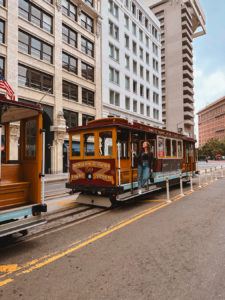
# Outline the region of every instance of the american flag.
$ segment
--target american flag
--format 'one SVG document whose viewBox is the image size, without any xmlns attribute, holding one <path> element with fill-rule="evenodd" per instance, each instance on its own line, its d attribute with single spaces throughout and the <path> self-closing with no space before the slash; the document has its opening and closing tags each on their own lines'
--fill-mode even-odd
<svg viewBox="0 0 225 300">
<path fill-rule="evenodd" d="M 7 93 L 7 94 L 9 98 L 13 101 L 15 101 L 15 96 L 14 92 L 11 88 L 8 83 L 0 73 L 0 93 L 2 89 L 3 90 Z"/>
</svg>

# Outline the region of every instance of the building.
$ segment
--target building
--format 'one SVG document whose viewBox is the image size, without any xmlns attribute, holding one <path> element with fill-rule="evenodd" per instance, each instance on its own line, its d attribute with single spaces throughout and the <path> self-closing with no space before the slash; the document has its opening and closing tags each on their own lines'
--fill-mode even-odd
<svg viewBox="0 0 225 300">
<path fill-rule="evenodd" d="M 198 112 L 198 121 L 199 143 L 199 147 L 202 147 L 208 140 L 212 139 L 216 139 L 221 140 L 225 139 L 225 96 L 224 96 L 207 106 L 203 109 Z"/>
<path fill-rule="evenodd" d="M 205 26 L 205 16 L 202 10 L 199 0 L 145 0 L 145 2 L 155 14 L 161 23 L 161 41 L 162 47 L 161 51 L 162 69 L 162 108 L 163 120 L 167 129 L 174 131 L 179 131 L 194 138 L 194 103 L 193 80 L 193 47 L 192 43 L 193 39 L 206 33 Z"/>
<path fill-rule="evenodd" d="M 161 95 L 161 85 L 160 36 L 160 23 L 154 15 L 142 0 L 136 0 L 132 1 L 128 0 L 106 0 L 102 2 L 102 73 L 103 117 L 116 116 L 149 124 L 156 126 L 162 126 Z"/>
<path fill-rule="evenodd" d="M 44 109 L 43 126 L 46 130 L 46 172 L 57 173 L 67 170 L 68 136 L 66 132 L 66 126 L 72 126 L 85 124 L 87 120 L 101 117 L 102 100 L 101 75 L 101 29 L 100 0 L 41 0 L 0 0 L 0 67 L 2 73 L 15 92 L 16 98 L 22 101 L 41 103 Z M 11 133 L 11 138 L 18 141 L 19 135 L 19 127 L 14 124 Z M 17 153 L 12 153 L 14 160 Z"/>
</svg>

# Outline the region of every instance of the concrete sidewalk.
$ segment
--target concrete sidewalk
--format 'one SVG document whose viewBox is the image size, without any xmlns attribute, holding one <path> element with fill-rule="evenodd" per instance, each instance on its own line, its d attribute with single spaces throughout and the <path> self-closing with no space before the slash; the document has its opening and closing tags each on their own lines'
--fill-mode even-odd
<svg viewBox="0 0 225 300">
<path fill-rule="evenodd" d="M 58 174 L 46 174 L 45 177 L 45 182 L 49 182 L 62 181 L 66 181 L 69 177 L 69 173 L 60 173 Z"/>
</svg>

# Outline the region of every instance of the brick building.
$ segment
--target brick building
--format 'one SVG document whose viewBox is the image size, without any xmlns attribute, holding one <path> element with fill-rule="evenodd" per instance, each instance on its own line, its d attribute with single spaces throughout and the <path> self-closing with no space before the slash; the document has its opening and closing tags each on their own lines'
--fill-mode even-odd
<svg viewBox="0 0 225 300">
<path fill-rule="evenodd" d="M 213 138 L 215 139 L 222 140 L 225 138 L 225 96 L 224 96 L 207 106 L 203 109 L 198 112 L 198 118 L 199 140 L 199 147 L 201 147 L 209 140 Z"/>
</svg>

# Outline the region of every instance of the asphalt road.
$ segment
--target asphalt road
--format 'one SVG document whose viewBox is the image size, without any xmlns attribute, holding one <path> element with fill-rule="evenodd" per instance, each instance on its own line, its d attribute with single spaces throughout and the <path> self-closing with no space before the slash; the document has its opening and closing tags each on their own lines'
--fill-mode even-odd
<svg viewBox="0 0 225 300">
<path fill-rule="evenodd" d="M 206 300 L 225 299 L 225 206 L 224 189 L 225 179 L 219 179 L 211 184 L 192 193 L 188 193 L 183 197 L 174 197 L 179 191 L 173 190 L 173 201 L 170 205 L 164 201 L 166 195 L 162 193 L 154 194 L 151 201 L 147 199 L 141 202 L 106 211 L 89 220 L 72 225 L 38 237 L 0 251 L 0 299 L 51 299 L 91 299 L 95 300 L 104 299 L 110 300 L 151 299 Z"/>
</svg>

